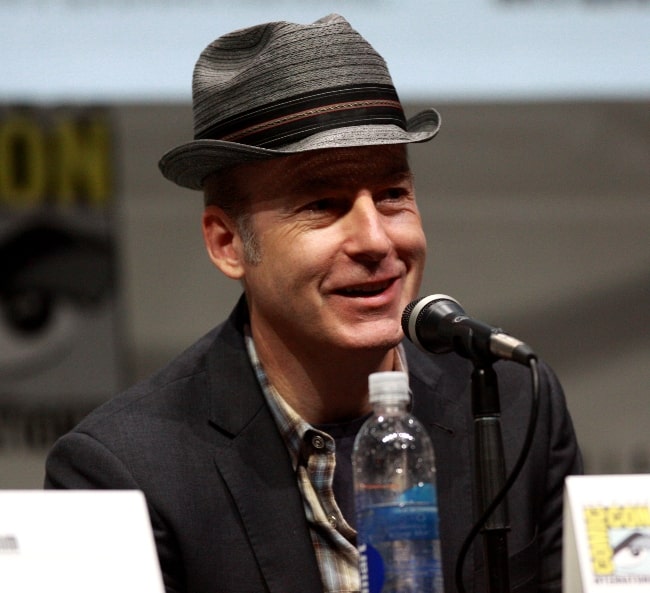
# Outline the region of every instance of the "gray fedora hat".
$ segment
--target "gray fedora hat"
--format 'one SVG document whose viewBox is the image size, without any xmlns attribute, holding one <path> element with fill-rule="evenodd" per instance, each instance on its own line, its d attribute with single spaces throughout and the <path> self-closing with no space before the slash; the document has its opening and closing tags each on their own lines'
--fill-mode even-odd
<svg viewBox="0 0 650 593">
<path fill-rule="evenodd" d="M 160 170 L 166 178 L 183 187 L 200 189 L 206 176 L 221 169 L 242 163 L 279 157 L 317 149 L 423 142 L 435 137 L 440 125 L 440 117 L 434 109 L 424 110 L 407 121 L 384 60 L 372 47 L 343 17 L 333 14 L 308 25 L 280 22 L 268 23 L 226 34 L 209 45 L 200 55 L 193 73 L 193 98 L 194 140 L 176 147 L 164 154 L 159 163 Z"/>
</svg>

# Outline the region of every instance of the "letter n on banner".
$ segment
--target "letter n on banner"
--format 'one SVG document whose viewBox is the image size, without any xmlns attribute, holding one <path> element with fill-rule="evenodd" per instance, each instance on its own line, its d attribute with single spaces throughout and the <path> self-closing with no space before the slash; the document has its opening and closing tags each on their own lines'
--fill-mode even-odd
<svg viewBox="0 0 650 593">
<path fill-rule="evenodd" d="M 119 287 L 116 263 L 116 237 L 114 199 L 113 137 L 108 109 L 92 107 L 0 106 L 0 454 L 23 448 L 46 450 L 54 439 L 123 385 L 123 374 L 118 313 Z"/>
</svg>

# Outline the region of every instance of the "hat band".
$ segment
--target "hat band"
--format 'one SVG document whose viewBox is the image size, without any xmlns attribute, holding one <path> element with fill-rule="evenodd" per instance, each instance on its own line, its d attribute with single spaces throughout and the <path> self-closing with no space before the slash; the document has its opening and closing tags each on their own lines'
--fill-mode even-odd
<svg viewBox="0 0 650 593">
<path fill-rule="evenodd" d="M 276 102 L 238 115 L 213 126 L 195 138 L 197 139 L 211 139 L 242 143 L 260 147 L 276 147 L 295 142 L 319 132 L 343 127 L 376 124 L 383 125 L 392 124 L 406 130 L 406 119 L 395 89 L 389 85 L 356 85 L 323 90 Z"/>
</svg>

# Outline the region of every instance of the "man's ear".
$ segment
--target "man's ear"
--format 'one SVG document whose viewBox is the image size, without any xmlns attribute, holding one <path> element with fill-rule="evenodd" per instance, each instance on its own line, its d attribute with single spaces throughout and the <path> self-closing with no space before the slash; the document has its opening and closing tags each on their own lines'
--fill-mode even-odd
<svg viewBox="0 0 650 593">
<path fill-rule="evenodd" d="M 239 280 L 244 276 L 244 254 L 242 242 L 235 222 L 218 206 L 209 205 L 205 207 L 202 219 L 202 225 L 204 240 L 209 257 L 215 266 L 229 278 Z"/>
</svg>

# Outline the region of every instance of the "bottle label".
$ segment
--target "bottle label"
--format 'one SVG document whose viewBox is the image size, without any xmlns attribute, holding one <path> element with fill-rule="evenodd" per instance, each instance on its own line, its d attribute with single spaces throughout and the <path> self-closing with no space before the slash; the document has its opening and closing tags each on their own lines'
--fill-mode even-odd
<svg viewBox="0 0 650 593">
<path fill-rule="evenodd" d="M 438 539 L 438 525 L 437 508 L 432 505 L 417 503 L 408 503 L 404 504 L 392 504 L 372 506 L 360 512 L 360 530 L 364 535 L 364 540 L 371 543 L 405 540 Z"/>
<path fill-rule="evenodd" d="M 371 506 L 359 513 L 360 559 L 361 590 L 365 593 L 377 593 L 389 591 L 440 591 L 441 574 L 437 506 L 430 503 L 410 502 Z M 407 588 L 406 582 L 411 583 Z"/>
</svg>

